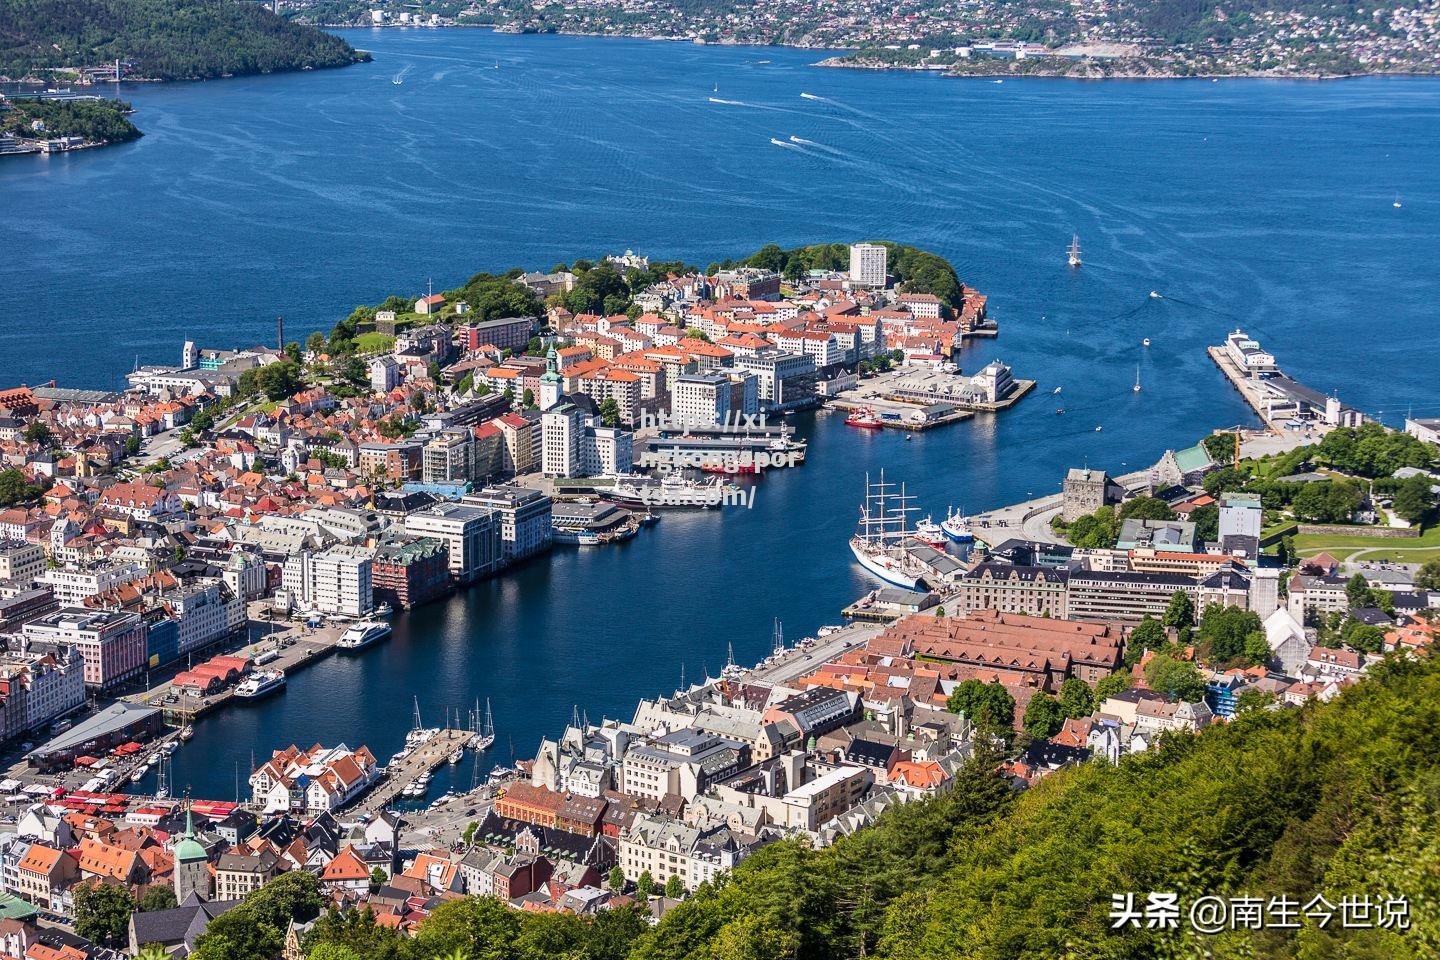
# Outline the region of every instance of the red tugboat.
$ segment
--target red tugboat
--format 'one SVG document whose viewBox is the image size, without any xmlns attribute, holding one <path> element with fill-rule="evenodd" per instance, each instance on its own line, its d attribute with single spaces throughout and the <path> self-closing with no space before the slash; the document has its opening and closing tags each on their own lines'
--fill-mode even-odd
<svg viewBox="0 0 1440 960">
<path fill-rule="evenodd" d="M 845 421 L 845 425 L 867 428 L 883 428 L 883 422 L 870 407 L 862 407 L 852 411 Z"/>
</svg>

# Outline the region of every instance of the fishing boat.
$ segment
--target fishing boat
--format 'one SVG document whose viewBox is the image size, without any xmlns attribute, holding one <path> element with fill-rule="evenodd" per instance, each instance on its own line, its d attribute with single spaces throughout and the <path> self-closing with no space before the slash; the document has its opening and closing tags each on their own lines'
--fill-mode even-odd
<svg viewBox="0 0 1440 960">
<path fill-rule="evenodd" d="M 956 511 L 952 508 L 947 513 L 946 519 L 940 523 L 940 528 L 944 535 L 951 540 L 958 543 L 967 543 L 972 542 L 974 538 L 968 517 L 964 516 L 962 512 Z"/>
<path fill-rule="evenodd" d="M 369 646 L 389 636 L 393 630 L 388 623 L 367 620 L 356 624 L 348 629 L 337 642 L 336 647 L 343 651 L 356 651 Z"/>
<path fill-rule="evenodd" d="M 282 671 L 258 671 L 245 679 L 235 688 L 235 697 L 250 699 L 257 699 L 284 688 L 286 681 L 286 674 Z"/>
<path fill-rule="evenodd" d="M 483 724 L 478 723 L 478 699 L 476 705 L 476 731 L 467 744 L 478 753 L 489 749 L 495 743 L 495 734 L 490 701 L 487 697 Z"/>
<path fill-rule="evenodd" d="M 930 546 L 943 550 L 947 542 L 947 536 L 943 531 L 940 524 L 933 521 L 928 515 L 916 524 L 914 535 L 915 539 Z"/>
<path fill-rule="evenodd" d="M 1077 267 L 1082 265 L 1081 253 L 1078 241 L 1078 235 L 1072 235 L 1072 243 L 1068 251 L 1068 263 L 1070 267 Z"/>
<path fill-rule="evenodd" d="M 849 545 L 856 560 L 867 572 L 884 582 L 907 589 L 914 590 L 921 587 L 923 568 L 904 553 L 903 543 L 914 535 L 908 523 L 912 497 L 906 494 L 904 485 L 886 482 L 882 471 L 878 482 L 872 483 L 866 475 L 866 498 L 860 509 L 860 519 L 856 535 L 851 538 Z M 899 485 L 899 493 L 892 491 Z"/>
<path fill-rule="evenodd" d="M 193 738 L 194 734 L 193 727 L 187 724 L 186 726 L 182 728 L 178 736 L 181 741 L 188 741 Z"/>
<path fill-rule="evenodd" d="M 883 421 L 870 407 L 860 407 L 850 413 L 845 420 L 846 425 L 871 429 L 883 427 Z"/>
</svg>

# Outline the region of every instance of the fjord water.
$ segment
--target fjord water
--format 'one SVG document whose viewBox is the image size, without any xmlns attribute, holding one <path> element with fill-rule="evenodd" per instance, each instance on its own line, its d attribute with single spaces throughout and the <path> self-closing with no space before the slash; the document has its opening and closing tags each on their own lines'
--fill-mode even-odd
<svg viewBox="0 0 1440 960">
<path fill-rule="evenodd" d="M 427 725 L 488 695 L 499 734 L 494 760 L 526 755 L 580 710 L 628 718 L 634 702 L 719 669 L 730 641 L 745 662 L 765 655 L 776 616 L 791 639 L 813 631 L 869 586 L 846 551 L 867 470 L 907 481 L 925 511 L 977 510 L 1055 490 L 1064 467 L 1087 463 L 1121 472 L 1251 415 L 1202 352 L 1238 324 L 1260 337 L 1296 377 L 1388 419 L 1440 413 L 1433 373 L 1440 242 L 1440 80 L 1371 79 L 1331 83 L 990 81 L 816 69 L 814 52 L 453 31 L 346 31 L 375 62 L 335 71 L 125 89 L 146 137 L 125 147 L 0 162 L 0 288 L 10 294 L 0 381 L 114 388 L 134 362 L 176 362 L 184 338 L 219 347 L 273 340 L 277 313 L 293 340 L 329 326 L 356 304 L 453 285 L 478 269 L 534 268 L 625 249 L 703 264 L 764 245 L 885 237 L 938 251 L 989 298 L 1002 335 L 965 352 L 967 371 L 998 356 L 1041 387 L 1012 411 L 913 438 L 849 430 L 826 413 L 796 418 L 812 441 L 808 465 L 762 478 L 753 510 L 669 516 L 625 546 L 560 551 L 442 603 L 400 616 L 389 643 L 298 672 L 282 695 L 205 720 L 175 761 L 176 784 L 226 799 L 251 759 L 291 742 L 366 743 L 382 758 L 399 748 L 417 695 Z M 1063 260 L 1072 233 L 1079 234 L 1086 265 L 1071 272 Z"/>
</svg>

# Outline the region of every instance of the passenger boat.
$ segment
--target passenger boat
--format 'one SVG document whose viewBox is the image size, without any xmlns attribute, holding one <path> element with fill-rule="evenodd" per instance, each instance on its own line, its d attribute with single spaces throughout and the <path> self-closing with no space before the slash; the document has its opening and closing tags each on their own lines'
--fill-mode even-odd
<svg viewBox="0 0 1440 960">
<path fill-rule="evenodd" d="M 618 477 L 612 486 L 598 488 L 596 492 L 602 499 L 620 506 L 649 510 L 665 508 L 709 508 L 723 505 L 726 493 L 736 488 L 719 477 L 703 480 L 691 480 L 673 474 L 660 479 L 637 476 Z"/>
<path fill-rule="evenodd" d="M 338 648 L 345 651 L 359 650 L 369 646 L 389 636 L 392 631 L 391 626 L 387 623 L 370 620 L 360 622 L 349 628 L 341 637 L 337 643 Z"/>
<path fill-rule="evenodd" d="M 968 518 L 952 509 L 947 514 L 946 520 L 941 523 L 941 531 L 951 540 L 958 543 L 967 543 L 972 542 L 974 538 Z"/>
<path fill-rule="evenodd" d="M 235 688 L 235 697 L 250 699 L 256 699 L 283 688 L 286 683 L 286 674 L 282 671 L 259 671 L 246 678 Z"/>
<path fill-rule="evenodd" d="M 883 428 L 883 422 L 870 407 L 863 407 L 855 410 L 848 415 L 845 421 L 845 425 L 867 428 Z"/>
</svg>

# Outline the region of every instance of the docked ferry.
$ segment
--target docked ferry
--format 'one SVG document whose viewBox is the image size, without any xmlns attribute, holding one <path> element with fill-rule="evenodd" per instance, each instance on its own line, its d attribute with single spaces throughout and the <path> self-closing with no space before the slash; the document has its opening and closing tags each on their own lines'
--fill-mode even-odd
<svg viewBox="0 0 1440 960">
<path fill-rule="evenodd" d="M 723 506 L 726 493 L 734 487 L 718 476 L 702 481 L 685 479 L 677 475 L 670 475 L 662 479 L 635 476 L 618 478 L 613 486 L 598 488 L 596 492 L 604 500 L 621 506 L 639 509 L 686 508 L 706 508 Z"/>
<path fill-rule="evenodd" d="M 882 419 L 869 407 L 862 407 L 851 412 L 844 421 L 846 425 L 867 428 L 881 428 L 884 424 Z"/>
<path fill-rule="evenodd" d="M 349 628 L 341 637 L 337 643 L 338 648 L 345 651 L 359 650 L 369 646 L 389 636 L 393 630 L 388 623 L 372 621 L 362 621 Z"/>
<path fill-rule="evenodd" d="M 241 682 L 235 689 L 235 696 L 247 699 L 257 699 L 279 690 L 286 685 L 286 676 L 283 671 L 275 670 L 273 671 L 259 671 L 254 673 Z"/>
</svg>

